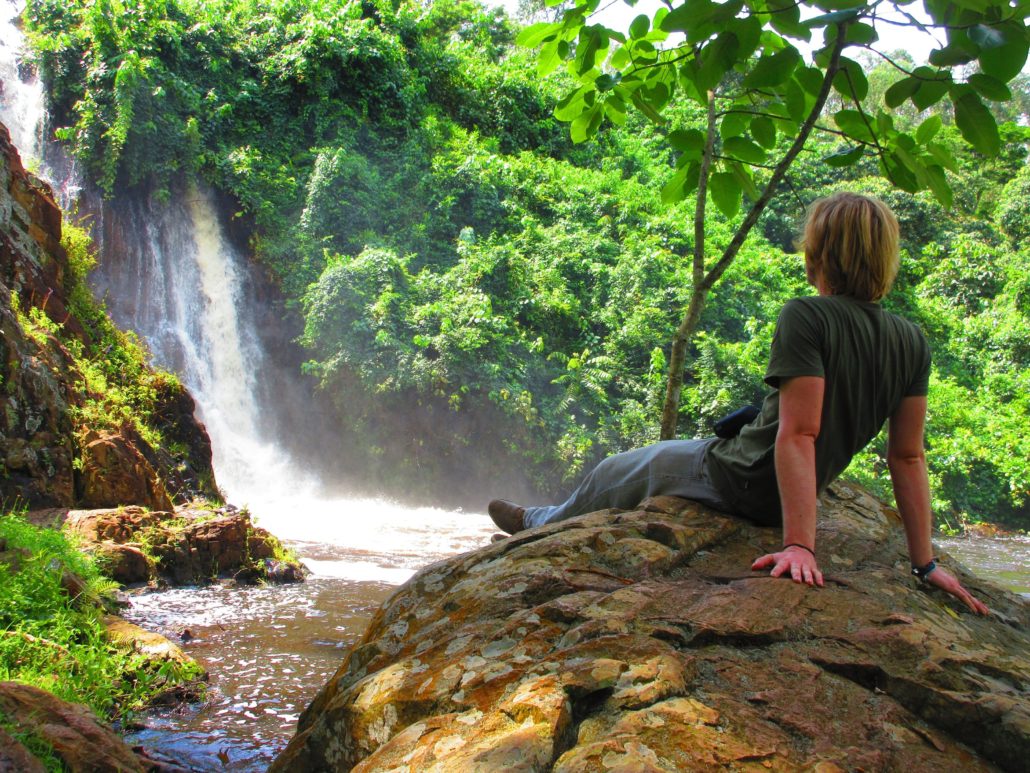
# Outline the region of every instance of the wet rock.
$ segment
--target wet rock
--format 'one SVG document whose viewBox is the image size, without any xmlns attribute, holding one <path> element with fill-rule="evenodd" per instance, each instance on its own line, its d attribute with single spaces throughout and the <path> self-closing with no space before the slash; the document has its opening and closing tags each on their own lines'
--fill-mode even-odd
<svg viewBox="0 0 1030 773">
<path fill-rule="evenodd" d="M 94 554 L 105 575 L 123 585 L 130 585 L 147 582 L 156 576 L 156 571 L 153 563 L 138 546 L 127 544 L 120 544 L 106 539 L 98 545 Z"/>
<path fill-rule="evenodd" d="M 62 340 L 90 347 L 95 343 L 69 308 L 67 279 L 70 274 L 68 256 L 61 244 L 62 215 L 48 186 L 26 171 L 5 127 L 0 124 L 0 377 L 5 397 L 0 414 L 0 500 L 23 503 L 31 508 L 83 506 L 94 507 L 137 504 L 159 509 L 171 509 L 170 495 L 182 503 L 197 496 L 217 497 L 208 434 L 193 415 L 193 400 L 181 386 L 169 380 L 158 387 L 155 423 L 168 442 L 185 451 L 179 456 L 162 449 L 152 449 L 129 428 L 83 453 L 79 438 L 84 430 L 73 413 L 87 398 L 83 377 Z M 75 470 L 79 461 L 87 463 L 78 482 Z M 42 324 L 23 325 L 24 316 L 32 316 Z M 59 327 L 60 339 L 49 331 Z"/>
<path fill-rule="evenodd" d="M 112 729 L 102 722 L 85 706 L 67 703 L 40 689 L 19 683 L 0 682 L 0 712 L 8 725 L 20 733 L 31 734 L 43 740 L 53 748 L 55 756 L 72 772 L 113 771 L 142 771 L 146 769 L 143 763 Z M 27 767 L 17 767 L 13 770 L 39 770 L 30 763 Z"/>
<path fill-rule="evenodd" d="M 1030 609 L 1025 601 L 957 569 L 961 577 L 996 613 L 979 619 L 941 592 L 911 578 L 897 514 L 855 487 L 837 485 L 822 503 L 818 543 L 827 588 L 816 589 L 748 570 L 752 559 L 779 546 L 779 530 L 758 528 L 684 500 L 666 497 L 649 500 L 632 512 L 606 511 L 526 532 L 423 569 L 378 611 L 364 637 L 302 715 L 297 733 L 271 770 L 439 771 L 500 770 L 606 771 L 761 770 L 1021 770 L 1030 756 Z"/>
</svg>

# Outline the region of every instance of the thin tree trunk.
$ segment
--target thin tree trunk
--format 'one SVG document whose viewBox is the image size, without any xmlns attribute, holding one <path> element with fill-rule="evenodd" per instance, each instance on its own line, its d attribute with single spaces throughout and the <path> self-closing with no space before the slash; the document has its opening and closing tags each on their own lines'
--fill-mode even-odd
<svg viewBox="0 0 1030 773">
<path fill-rule="evenodd" d="M 671 347 L 665 399 L 663 406 L 660 430 L 660 440 L 675 439 L 678 420 L 678 410 L 683 381 L 686 352 L 704 308 L 707 292 L 703 290 L 705 247 L 704 215 L 707 202 L 707 191 L 716 139 L 715 90 L 709 90 L 707 94 L 707 136 L 700 169 L 694 216 L 694 244 L 692 264 L 692 290 L 688 308 L 673 339 Z"/>
<path fill-rule="evenodd" d="M 788 170 L 804 146 L 829 96 L 834 78 L 838 70 L 849 23 L 842 23 L 838 29 L 838 36 L 816 101 L 790 148 L 775 168 L 759 198 L 755 201 L 720 258 L 708 273 L 704 275 L 704 212 L 707 199 L 707 181 L 714 141 L 714 92 L 709 92 L 709 117 L 708 136 L 699 184 L 695 218 L 694 281 L 688 308 L 675 334 L 671 348 L 665 398 L 661 418 L 660 440 L 675 439 L 677 427 L 687 348 L 693 337 L 706 303 L 708 293 L 733 261 Z"/>
</svg>

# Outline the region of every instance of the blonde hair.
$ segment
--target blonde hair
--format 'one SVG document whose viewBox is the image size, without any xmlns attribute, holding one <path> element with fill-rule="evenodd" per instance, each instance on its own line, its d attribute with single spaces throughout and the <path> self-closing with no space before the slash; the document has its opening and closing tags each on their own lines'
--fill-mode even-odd
<svg viewBox="0 0 1030 773">
<path fill-rule="evenodd" d="M 839 192 L 814 202 L 809 208 L 801 242 L 810 279 L 820 272 L 827 287 L 833 294 L 850 296 L 859 300 L 875 302 L 881 300 L 890 290 L 899 269 L 899 223 L 890 208 L 878 199 L 848 192 Z"/>
</svg>

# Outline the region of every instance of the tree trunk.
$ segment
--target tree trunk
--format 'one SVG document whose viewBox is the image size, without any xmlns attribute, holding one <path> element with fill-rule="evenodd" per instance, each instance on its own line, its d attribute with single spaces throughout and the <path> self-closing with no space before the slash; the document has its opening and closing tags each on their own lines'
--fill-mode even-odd
<svg viewBox="0 0 1030 773">
<path fill-rule="evenodd" d="M 840 67 L 840 60 L 850 22 L 844 22 L 838 26 L 837 38 L 815 103 L 790 148 L 774 169 L 760 197 L 755 201 L 720 258 L 708 273 L 704 275 L 704 239 L 703 230 L 707 180 L 711 158 L 715 118 L 713 92 L 709 92 L 709 117 L 708 136 L 699 183 L 695 216 L 694 284 L 688 308 L 676 332 L 671 348 L 665 398 L 661 417 L 660 440 L 674 439 L 676 435 L 687 348 L 695 332 L 709 292 L 733 261 L 790 167 L 804 146 L 829 96 L 833 81 Z"/>
</svg>

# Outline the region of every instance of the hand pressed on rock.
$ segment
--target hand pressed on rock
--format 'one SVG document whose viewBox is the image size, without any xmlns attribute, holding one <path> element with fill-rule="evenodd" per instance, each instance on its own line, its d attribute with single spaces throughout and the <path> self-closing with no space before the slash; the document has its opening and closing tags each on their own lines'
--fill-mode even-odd
<svg viewBox="0 0 1030 773">
<path fill-rule="evenodd" d="M 975 613 L 981 615 L 991 614 L 989 608 L 964 588 L 960 581 L 945 569 L 938 567 L 926 575 L 925 581 L 947 592 L 960 600 Z"/>
<path fill-rule="evenodd" d="M 796 546 L 792 546 L 775 553 L 766 554 L 755 560 L 751 566 L 751 570 L 760 570 L 772 567 L 770 575 L 776 578 L 787 574 L 795 582 L 803 582 L 811 586 L 815 585 L 824 586 L 823 576 L 818 567 L 815 556 L 803 548 Z"/>
</svg>

